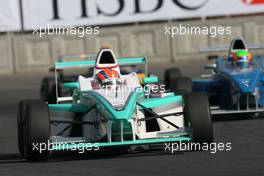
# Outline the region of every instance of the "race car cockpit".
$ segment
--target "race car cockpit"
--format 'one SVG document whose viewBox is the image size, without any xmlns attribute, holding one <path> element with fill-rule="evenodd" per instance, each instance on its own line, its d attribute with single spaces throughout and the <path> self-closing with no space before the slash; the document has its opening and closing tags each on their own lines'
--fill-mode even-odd
<svg viewBox="0 0 264 176">
<path fill-rule="evenodd" d="M 242 38 L 238 37 L 238 38 L 233 39 L 230 45 L 229 49 L 229 53 L 228 60 L 231 64 L 231 65 L 237 69 L 245 69 L 250 67 L 253 58 L 251 54 L 252 53 L 249 53 L 247 46 L 245 42 Z"/>
</svg>

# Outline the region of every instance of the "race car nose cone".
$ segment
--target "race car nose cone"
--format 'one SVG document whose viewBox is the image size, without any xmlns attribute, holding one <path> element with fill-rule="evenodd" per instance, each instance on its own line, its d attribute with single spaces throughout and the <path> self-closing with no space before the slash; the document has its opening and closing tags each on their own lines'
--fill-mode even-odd
<svg viewBox="0 0 264 176">
<path fill-rule="evenodd" d="M 243 93 L 253 93 L 257 83 L 259 77 L 261 72 L 259 71 L 261 70 L 256 70 L 249 72 L 245 73 L 241 73 L 241 74 L 234 75 L 234 81 L 238 89 Z"/>
</svg>

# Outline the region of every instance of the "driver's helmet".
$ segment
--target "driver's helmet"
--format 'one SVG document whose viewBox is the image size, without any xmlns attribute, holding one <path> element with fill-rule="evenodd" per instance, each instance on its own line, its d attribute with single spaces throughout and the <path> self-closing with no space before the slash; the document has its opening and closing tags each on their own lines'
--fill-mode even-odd
<svg viewBox="0 0 264 176">
<path fill-rule="evenodd" d="M 119 78 L 119 75 L 117 71 L 111 68 L 105 68 L 103 69 L 99 72 L 96 74 L 96 78 L 101 85 L 115 85 L 117 82 Z"/>
<path fill-rule="evenodd" d="M 232 61 L 234 65 L 240 68 L 248 68 L 250 64 L 250 63 L 252 60 L 252 55 L 247 51 L 241 50 L 239 51 L 235 52 L 237 53 L 232 54 Z"/>
</svg>

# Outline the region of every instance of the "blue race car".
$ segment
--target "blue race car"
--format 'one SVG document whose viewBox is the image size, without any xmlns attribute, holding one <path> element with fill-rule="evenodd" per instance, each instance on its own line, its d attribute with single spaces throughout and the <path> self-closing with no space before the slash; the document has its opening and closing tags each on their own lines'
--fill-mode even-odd
<svg viewBox="0 0 264 176">
<path fill-rule="evenodd" d="M 206 64 L 205 69 L 212 69 L 211 79 L 194 80 L 192 81 L 188 78 L 175 75 L 171 81 L 170 89 L 175 90 L 173 91 L 185 90 L 189 92 L 191 87 L 192 91 L 202 91 L 207 93 L 210 99 L 211 113 L 215 115 L 239 114 L 244 113 L 253 115 L 264 111 L 264 95 L 263 93 L 264 89 L 263 58 L 259 56 L 253 57 L 249 52 L 250 49 L 259 49 L 264 48 L 264 45 L 247 46 L 243 38 L 237 37 L 231 41 L 230 47 L 212 48 L 201 49 L 201 52 L 212 52 L 229 51 L 227 58 L 219 57 L 216 58 L 215 64 L 207 65 Z M 177 68 L 174 72 L 178 72 Z M 168 71 L 172 73 L 172 70 Z"/>
</svg>

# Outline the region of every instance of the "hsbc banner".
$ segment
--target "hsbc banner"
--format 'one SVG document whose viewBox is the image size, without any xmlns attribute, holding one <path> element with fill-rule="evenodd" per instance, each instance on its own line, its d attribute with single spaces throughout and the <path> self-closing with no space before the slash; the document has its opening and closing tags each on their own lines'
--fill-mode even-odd
<svg viewBox="0 0 264 176">
<path fill-rule="evenodd" d="M 17 31 L 21 30 L 20 16 L 20 12 L 19 1 L 17 0 L 0 0 L 0 32 L 11 31 Z"/>
<path fill-rule="evenodd" d="M 40 28 L 62 26 L 105 25 L 125 23 L 161 20 L 175 19 L 197 17 L 227 15 L 238 14 L 257 13 L 264 12 L 264 0 L 22 0 L 24 26 L 25 30 L 32 30 L 35 28 Z M 15 27 L 14 23 L 16 24 L 17 20 L 14 16 L 15 13 L 9 17 L 9 22 L 11 26 Z M 15 0 L 0 0 L 4 2 L 4 4 L 11 4 L 16 5 Z M 14 7 L 8 6 L 13 13 Z"/>
</svg>

